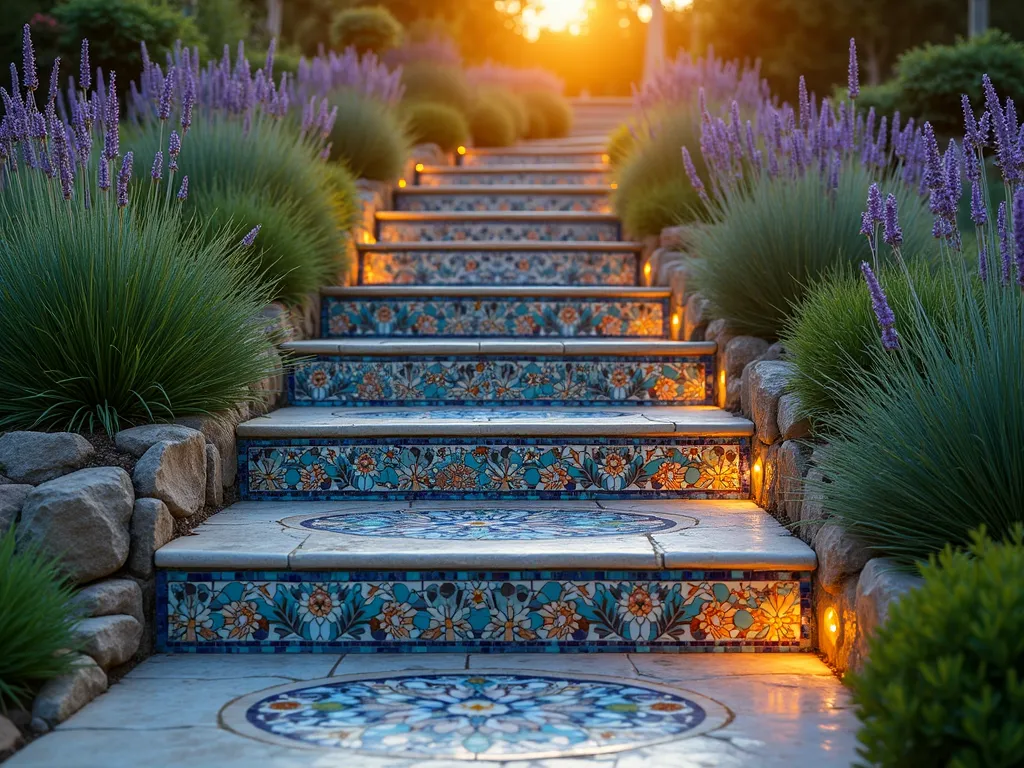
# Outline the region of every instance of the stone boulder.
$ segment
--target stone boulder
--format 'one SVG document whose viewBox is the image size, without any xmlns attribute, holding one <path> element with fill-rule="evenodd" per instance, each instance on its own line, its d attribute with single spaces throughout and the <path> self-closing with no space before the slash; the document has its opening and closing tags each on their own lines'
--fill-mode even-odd
<svg viewBox="0 0 1024 768">
<path fill-rule="evenodd" d="M 866 546 L 835 523 L 823 523 L 814 538 L 814 547 L 818 560 L 817 579 L 821 586 L 830 593 L 835 594 L 846 579 L 859 573 L 872 556 Z"/>
<path fill-rule="evenodd" d="M 75 627 L 73 635 L 80 645 L 81 650 L 93 659 L 105 671 L 131 660 L 138 649 L 142 633 L 142 623 L 131 615 L 106 615 L 80 620 Z M 141 602 L 141 590 L 138 596 Z"/>
<path fill-rule="evenodd" d="M 808 420 L 801 415 L 802 411 L 800 401 L 796 394 L 786 393 L 779 398 L 777 417 L 779 430 L 783 440 L 792 440 L 806 438 L 811 434 Z"/>
<path fill-rule="evenodd" d="M 166 505 L 158 499 L 152 498 L 136 499 L 132 516 L 130 530 L 131 546 L 127 569 L 132 575 L 145 579 L 151 577 L 155 572 L 154 555 L 156 551 L 170 541 L 174 535 L 174 520 Z"/>
<path fill-rule="evenodd" d="M 216 446 L 220 456 L 222 465 L 222 483 L 225 488 L 234 484 L 237 472 L 237 445 L 235 431 L 237 425 L 248 418 L 248 406 L 242 406 L 212 415 L 187 417 L 177 420 L 177 424 L 197 430 L 203 434 L 207 443 Z"/>
<path fill-rule="evenodd" d="M 158 443 L 165 442 L 177 443 L 190 441 L 195 438 L 197 430 L 180 424 L 154 424 L 140 426 L 120 431 L 115 437 L 115 444 L 119 449 L 129 453 L 140 459 L 150 448 Z"/>
<path fill-rule="evenodd" d="M 108 683 L 106 674 L 94 660 L 87 656 L 79 656 L 76 660 L 72 672 L 65 676 L 51 680 L 42 687 L 34 700 L 32 709 L 33 719 L 38 718 L 51 727 L 65 720 L 107 689 Z"/>
<path fill-rule="evenodd" d="M 25 498 L 17 531 L 19 540 L 37 544 L 48 555 L 60 561 L 60 566 L 75 583 L 86 583 L 115 572 L 126 562 L 129 551 L 129 526 L 134 500 L 131 479 L 123 469 L 115 467 L 101 467 L 81 470 L 39 485 Z"/>
<path fill-rule="evenodd" d="M 208 443 L 205 447 L 206 465 L 206 477 L 205 504 L 212 507 L 219 507 L 223 504 L 224 488 L 222 481 L 222 462 L 217 447 Z"/>
<path fill-rule="evenodd" d="M 921 585 L 922 581 L 919 577 L 901 568 L 892 560 L 885 558 L 873 558 L 862 568 L 857 585 L 856 600 L 856 609 L 858 624 L 858 633 L 854 657 L 851 661 L 851 669 L 859 669 L 868 656 L 868 642 L 877 627 L 886 621 L 891 605 L 905 593 Z"/>
<path fill-rule="evenodd" d="M 14 431 L 0 436 L 0 472 L 14 482 L 36 485 L 67 474 L 84 466 L 95 453 L 93 446 L 80 435 L 72 433 L 51 433 Z"/>
<path fill-rule="evenodd" d="M 745 372 L 746 382 L 749 392 L 746 398 L 745 409 L 756 425 L 758 439 L 767 444 L 771 444 L 778 440 L 781 435 L 777 419 L 779 399 L 783 394 L 793 372 L 792 364 L 780 361 L 767 361 L 763 360 L 751 364 Z"/>
<path fill-rule="evenodd" d="M 709 320 L 708 316 L 709 302 L 698 293 L 694 293 L 686 301 L 684 313 L 684 324 L 681 340 L 692 340 L 697 341 L 704 340 L 704 334 Z"/>
<path fill-rule="evenodd" d="M 33 489 L 33 485 L 21 484 L 0 485 L 0 536 L 4 535 L 18 521 L 21 509 L 27 496 Z"/>
<path fill-rule="evenodd" d="M 724 354 L 724 360 L 727 380 L 739 379 L 742 375 L 745 367 L 752 362 L 760 358 L 768 347 L 768 342 L 757 337 L 749 336 L 735 336 L 729 340 L 725 347 Z"/>
<path fill-rule="evenodd" d="M 173 516 L 180 519 L 190 517 L 203 507 L 206 494 L 206 444 L 202 434 L 194 430 L 189 430 L 188 438 L 172 441 L 167 440 L 155 443 L 143 454 L 136 465 L 133 476 L 137 496 L 157 498 L 165 503 Z M 187 428 L 175 427 L 181 431 Z"/>
<path fill-rule="evenodd" d="M 18 728 L 6 717 L 0 714 L 0 761 L 4 760 L 16 750 L 21 744 L 23 740 L 22 736 Z"/>
<path fill-rule="evenodd" d="M 141 587 L 132 579 L 109 579 L 89 585 L 80 590 L 73 598 L 73 604 L 82 611 L 80 615 L 87 617 L 109 616 L 123 614 L 136 618 L 141 623 L 143 619 L 143 601 Z"/>
</svg>

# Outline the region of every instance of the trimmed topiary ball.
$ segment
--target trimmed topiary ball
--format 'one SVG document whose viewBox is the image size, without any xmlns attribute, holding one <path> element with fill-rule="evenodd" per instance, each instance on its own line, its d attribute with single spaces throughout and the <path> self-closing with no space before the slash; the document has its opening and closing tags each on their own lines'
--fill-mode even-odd
<svg viewBox="0 0 1024 768">
<path fill-rule="evenodd" d="M 353 47 L 361 54 L 368 52 L 382 53 L 399 45 L 403 32 L 402 26 L 386 8 L 379 6 L 349 8 L 339 12 L 332 20 L 330 31 L 330 39 L 333 47 L 338 50 Z"/>
<path fill-rule="evenodd" d="M 547 90 L 526 91 L 522 96 L 529 118 L 529 125 L 527 137 L 532 139 L 543 138 L 561 138 L 569 135 L 572 123 L 572 112 L 569 103 L 561 94 Z"/>
<path fill-rule="evenodd" d="M 516 138 L 520 138 L 527 135 L 530 123 L 530 118 L 523 100 L 518 94 L 508 88 L 497 86 L 488 86 L 480 89 L 478 96 L 479 100 L 487 100 L 498 104 L 508 115 L 514 127 Z"/>
<path fill-rule="evenodd" d="M 444 104 L 418 101 L 404 104 L 402 110 L 406 123 L 406 131 L 413 144 L 435 144 L 447 153 L 455 152 L 456 148 L 467 143 L 471 134 L 465 117 L 457 109 Z"/>
<path fill-rule="evenodd" d="M 870 642 L 870 655 L 862 672 L 848 676 L 861 725 L 858 735 L 861 756 L 867 763 L 885 768 L 934 768 L 939 765 L 960 768 L 991 768 L 1024 765 L 1024 529 L 1018 523 L 1005 543 L 994 543 L 978 533 L 968 551 L 955 553 L 949 548 L 922 568 L 923 586 L 908 593 L 890 608 L 888 621 L 879 628 Z"/>
<path fill-rule="evenodd" d="M 470 111 L 469 118 L 469 128 L 475 147 L 506 147 L 514 144 L 517 138 L 517 130 L 512 117 L 498 99 L 483 97 L 478 99 Z"/>
<path fill-rule="evenodd" d="M 464 114 L 468 111 L 473 99 L 472 91 L 461 69 L 450 65 L 438 65 L 427 62 L 416 62 L 403 66 L 402 82 L 405 87 L 404 98 L 410 102 L 423 101 L 444 104 L 454 108 Z"/>
<path fill-rule="evenodd" d="M 338 107 L 338 114 L 331 133 L 331 159 L 342 163 L 355 177 L 378 181 L 393 181 L 401 175 L 410 145 L 401 120 L 394 109 L 354 90 L 345 90 L 331 97 L 331 103 Z"/>
</svg>

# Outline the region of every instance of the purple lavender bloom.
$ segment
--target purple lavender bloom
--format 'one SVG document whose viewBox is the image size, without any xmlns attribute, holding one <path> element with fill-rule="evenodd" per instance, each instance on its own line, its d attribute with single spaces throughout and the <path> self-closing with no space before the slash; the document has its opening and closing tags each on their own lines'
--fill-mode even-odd
<svg viewBox="0 0 1024 768">
<path fill-rule="evenodd" d="M 128 203 L 128 185 L 131 178 L 133 165 L 133 153 L 130 151 L 125 153 L 117 180 L 117 206 L 123 209 Z"/>
<path fill-rule="evenodd" d="M 870 218 L 873 223 L 882 223 L 883 219 L 883 202 L 881 192 L 877 183 L 872 183 L 868 192 L 866 213 Z"/>
<path fill-rule="evenodd" d="M 111 185 L 109 162 L 105 156 L 101 155 L 99 158 L 98 167 L 98 180 L 97 184 L 99 189 L 104 192 L 110 189 Z"/>
<path fill-rule="evenodd" d="M 988 261 L 986 248 L 983 246 L 979 246 L 978 269 L 979 276 L 982 282 L 986 282 L 988 275 Z"/>
<path fill-rule="evenodd" d="M 158 109 L 158 116 L 160 120 L 164 121 L 169 118 L 171 110 L 171 104 L 175 77 L 174 66 L 168 68 L 167 76 L 163 79 L 162 88 L 160 95 Z"/>
<path fill-rule="evenodd" d="M 323 162 L 327 162 L 330 158 L 333 145 L 333 142 L 328 142 L 323 148 L 320 152 L 319 159 Z"/>
<path fill-rule="evenodd" d="M 868 237 L 873 251 L 874 247 L 873 243 L 875 223 L 866 210 L 861 215 L 861 227 L 858 233 L 867 237 Z"/>
<path fill-rule="evenodd" d="M 799 115 L 799 125 L 802 130 L 808 130 L 811 120 L 811 108 L 805 79 L 802 74 L 799 79 L 798 95 Z"/>
<path fill-rule="evenodd" d="M 883 228 L 883 239 L 885 243 L 894 248 L 899 248 L 903 242 L 903 233 L 899 224 L 898 213 L 898 205 L 896 197 L 891 193 L 886 196 L 884 215 Z"/>
<path fill-rule="evenodd" d="M 89 43 L 88 39 L 83 39 L 81 45 L 79 85 L 80 89 L 84 92 L 88 92 L 91 85 L 91 77 L 89 55 Z"/>
<path fill-rule="evenodd" d="M 273 80 L 273 72 L 274 60 L 276 49 L 276 38 L 272 38 L 268 46 L 264 69 L 266 78 L 271 81 Z"/>
<path fill-rule="evenodd" d="M 1015 256 L 1014 263 L 1016 269 L 1018 285 L 1024 288 L 1024 189 L 1017 189 L 1013 198 L 1013 215 Z"/>
<path fill-rule="evenodd" d="M 696 170 L 688 149 L 684 146 L 682 149 L 682 156 L 684 167 L 690 182 L 697 193 L 702 202 L 709 204 L 710 202 L 704 185 Z"/>
<path fill-rule="evenodd" d="M 1001 268 L 1001 284 L 1005 286 L 1009 283 L 1010 277 L 1010 265 L 1011 259 L 1010 244 L 1008 226 L 1008 215 L 1006 201 L 999 202 L 997 210 L 997 232 L 999 239 L 999 252 Z"/>
<path fill-rule="evenodd" d="M 192 113 L 196 98 L 196 85 L 194 76 L 190 67 L 186 70 L 184 91 L 182 99 L 181 126 L 183 135 L 187 133 L 192 121 Z"/>
<path fill-rule="evenodd" d="M 886 295 L 873 271 L 867 262 L 862 262 L 861 269 L 867 283 L 874 313 L 882 332 L 881 336 L 884 349 L 891 351 L 899 348 L 899 338 L 895 326 L 895 317 L 888 302 Z"/>
<path fill-rule="evenodd" d="M 851 37 L 849 47 L 848 82 L 848 95 L 851 100 L 856 99 L 859 95 L 860 90 L 857 54 L 855 39 Z"/>
<path fill-rule="evenodd" d="M 163 154 L 162 150 L 158 150 L 155 154 L 153 164 L 151 170 L 151 177 L 155 182 L 162 180 L 163 160 Z"/>
<path fill-rule="evenodd" d="M 177 194 L 177 199 L 180 201 L 185 201 L 188 196 L 188 184 L 189 180 L 187 175 L 182 178 L 181 185 Z"/>
<path fill-rule="evenodd" d="M 59 78 L 60 57 L 56 57 L 53 63 L 49 85 L 47 103 L 51 105 L 55 103 L 57 97 Z"/>
<path fill-rule="evenodd" d="M 107 159 L 112 161 L 119 156 L 119 106 L 116 88 L 116 74 L 111 72 L 106 102 L 106 111 L 104 117 L 106 129 L 105 133 L 104 154 Z"/>
<path fill-rule="evenodd" d="M 979 227 L 984 226 L 987 222 L 987 209 L 983 199 L 980 181 L 978 178 L 973 178 L 971 188 L 971 217 L 974 224 Z"/>
<path fill-rule="evenodd" d="M 965 126 L 964 139 L 965 148 L 979 149 L 983 147 L 985 143 L 985 137 L 981 132 L 968 96 L 967 94 L 962 94 L 961 100 Z"/>
<path fill-rule="evenodd" d="M 23 29 L 23 76 L 25 87 L 30 91 L 34 91 L 38 88 L 39 82 L 36 67 L 36 62 L 34 49 L 31 37 L 31 32 L 29 24 L 24 24 Z"/>
<path fill-rule="evenodd" d="M 257 236 L 261 229 L 261 225 L 258 224 L 250 230 L 241 240 L 240 245 L 247 248 L 253 245 Z"/>
</svg>

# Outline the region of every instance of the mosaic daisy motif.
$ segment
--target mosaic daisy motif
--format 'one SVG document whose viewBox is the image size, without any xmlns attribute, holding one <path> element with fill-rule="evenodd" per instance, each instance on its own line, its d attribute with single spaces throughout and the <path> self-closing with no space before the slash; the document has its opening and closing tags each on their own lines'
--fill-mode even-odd
<svg viewBox="0 0 1024 768">
<path fill-rule="evenodd" d="M 535 540 L 587 536 L 637 535 L 669 531 L 680 526 L 675 520 L 657 515 L 603 510 L 528 510 L 511 508 L 412 511 L 407 509 L 358 512 L 285 520 L 283 524 L 315 531 L 350 535 L 445 540 Z"/>
<path fill-rule="evenodd" d="M 442 221 L 379 221 L 379 242 L 386 243 L 400 242 L 475 241 L 588 241 L 609 242 L 621 240 L 618 221 L 569 222 L 565 221 L 534 221 L 512 222 L 498 220 L 465 222 L 440 220 Z"/>
<path fill-rule="evenodd" d="M 610 197 L 602 194 L 562 194 L 538 190 L 535 194 L 482 194 L 478 192 L 457 194 L 403 194 L 396 198 L 396 210 L 414 212 L 533 211 L 610 213 L 611 209 Z"/>
<path fill-rule="evenodd" d="M 428 173 L 419 175 L 417 183 L 421 186 L 478 185 L 575 185 L 608 187 L 610 177 L 609 173 L 583 170 L 575 171 L 557 171 L 551 172 L 525 169 L 521 171 L 495 172 L 462 172 Z"/>
<path fill-rule="evenodd" d="M 274 743 L 351 751 L 398 758 L 477 760 L 489 761 L 583 755 L 620 751 L 695 735 L 722 726 L 728 718 L 722 707 L 697 695 L 651 684 L 606 678 L 496 672 L 483 674 L 445 673 L 326 679 L 284 686 L 248 696 L 227 708 L 224 723 L 242 735 Z"/>
</svg>

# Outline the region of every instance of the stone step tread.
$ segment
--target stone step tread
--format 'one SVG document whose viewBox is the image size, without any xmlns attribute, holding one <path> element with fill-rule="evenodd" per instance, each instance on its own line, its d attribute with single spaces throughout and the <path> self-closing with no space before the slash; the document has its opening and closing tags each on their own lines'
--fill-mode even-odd
<svg viewBox="0 0 1024 768">
<path fill-rule="evenodd" d="M 421 195 L 482 195 L 488 196 L 501 195 L 527 195 L 531 196 L 558 195 L 603 196 L 608 194 L 608 188 L 577 184 L 541 185 L 515 184 L 488 185 L 453 185 L 421 186 L 406 187 L 395 191 L 396 198 Z M 466 169 L 489 166 L 462 166 Z"/>
<path fill-rule="evenodd" d="M 528 338 L 405 339 L 371 338 L 340 340 L 326 339 L 304 340 L 284 343 L 281 348 L 299 355 L 363 356 L 378 355 L 427 355 L 488 356 L 492 355 L 555 356 L 662 356 L 671 358 L 713 355 L 717 350 L 717 342 L 632 339 L 558 339 Z"/>
<path fill-rule="evenodd" d="M 509 147 L 469 147 L 463 159 L 475 156 L 485 157 L 496 156 L 530 156 L 536 154 L 550 155 L 555 157 L 563 155 L 604 155 L 608 151 L 598 143 L 590 146 L 575 146 L 571 145 L 546 147 L 539 151 L 535 146 L 520 145 Z"/>
<path fill-rule="evenodd" d="M 583 164 L 547 163 L 538 163 L 534 164 L 503 164 L 472 166 L 448 166 L 426 165 L 417 173 L 421 175 L 432 174 L 442 175 L 448 173 L 471 174 L 492 174 L 529 172 L 548 173 L 610 173 L 610 166 L 605 164 L 587 165 Z"/>
<path fill-rule="evenodd" d="M 584 211 L 466 211 L 462 212 L 436 211 L 419 212 L 399 211 L 378 211 L 374 216 L 379 223 L 390 222 L 477 221 L 499 220 L 504 221 L 563 221 L 586 222 L 617 222 L 618 218 L 615 214 Z"/>
<path fill-rule="evenodd" d="M 315 408 L 297 407 L 282 408 L 238 425 L 236 435 L 242 439 L 341 438 L 354 437 L 441 437 L 450 436 L 487 437 L 639 437 L 655 435 L 681 437 L 747 437 L 753 434 L 754 423 L 719 408 L 708 406 L 656 406 L 621 408 L 547 407 L 452 407 Z"/>
<path fill-rule="evenodd" d="M 608 569 L 673 570 L 811 571 L 817 566 L 814 552 L 765 512 L 749 501 L 683 500 L 675 501 L 530 501 L 328 502 L 278 501 L 237 503 L 208 519 L 192 535 L 174 540 L 156 552 L 157 568 L 191 571 L 269 569 L 303 571 L 413 571 L 604 570 Z"/>
<path fill-rule="evenodd" d="M 494 241 L 405 241 L 385 243 L 361 243 L 357 245 L 358 250 L 366 252 L 425 251 L 513 252 L 524 251 L 603 252 L 641 253 L 644 244 L 627 241 Z"/>
<path fill-rule="evenodd" d="M 545 297 L 611 299 L 623 298 L 652 300 L 669 299 L 672 295 L 671 288 L 662 287 L 620 286 L 581 286 L 519 285 L 500 286 L 478 285 L 427 286 L 411 285 L 367 285 L 363 286 L 326 286 L 321 288 L 321 295 L 356 299 L 363 298 L 377 298 L 454 297 L 502 297 L 535 298 Z"/>
</svg>

